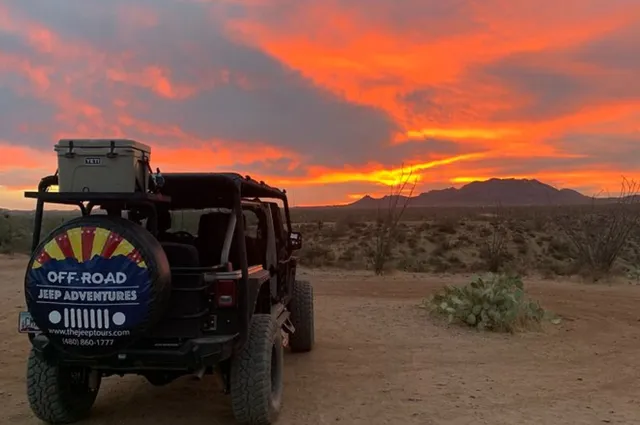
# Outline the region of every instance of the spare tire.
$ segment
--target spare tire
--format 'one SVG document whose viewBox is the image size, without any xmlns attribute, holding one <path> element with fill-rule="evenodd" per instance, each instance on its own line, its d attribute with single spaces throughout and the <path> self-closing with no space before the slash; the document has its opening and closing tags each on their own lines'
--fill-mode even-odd
<svg viewBox="0 0 640 425">
<path fill-rule="evenodd" d="M 171 276 L 168 260 L 159 242 L 143 227 L 123 218 L 95 215 L 70 220 L 54 230 L 39 246 L 33 254 L 28 266 L 25 278 L 25 290 L 27 307 L 35 323 L 57 349 L 73 357 L 94 358 L 109 356 L 131 345 L 157 323 L 167 308 L 171 290 Z"/>
</svg>

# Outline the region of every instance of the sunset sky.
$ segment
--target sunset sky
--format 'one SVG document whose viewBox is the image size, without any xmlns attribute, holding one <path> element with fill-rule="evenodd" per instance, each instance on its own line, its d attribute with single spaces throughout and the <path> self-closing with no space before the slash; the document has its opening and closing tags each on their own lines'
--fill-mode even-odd
<svg viewBox="0 0 640 425">
<path fill-rule="evenodd" d="M 33 208 L 33 201 L 23 199 L 21 194 L 57 168 L 53 145 L 62 137 L 128 137 L 153 146 L 152 165 L 166 171 L 238 171 L 288 189 L 295 205 L 347 203 L 365 194 L 385 195 L 403 163 L 414 168 L 420 192 L 492 177 L 534 177 L 559 187 L 572 187 L 590 195 L 602 190 L 617 191 L 622 175 L 637 179 L 640 169 L 640 0 L 321 0 L 0 0 L 0 207 Z"/>
</svg>

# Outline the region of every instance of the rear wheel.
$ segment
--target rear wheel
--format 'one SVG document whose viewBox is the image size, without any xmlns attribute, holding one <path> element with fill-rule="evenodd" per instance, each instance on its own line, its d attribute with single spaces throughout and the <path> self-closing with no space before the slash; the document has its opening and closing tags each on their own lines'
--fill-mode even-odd
<svg viewBox="0 0 640 425">
<path fill-rule="evenodd" d="M 274 319 L 268 314 L 254 314 L 251 321 L 247 339 L 243 347 L 232 359 L 230 386 L 233 412 L 236 419 L 240 424 L 255 425 L 268 425 L 273 424 L 279 414 L 282 404 L 283 382 L 283 349 L 281 332 Z"/>
<path fill-rule="evenodd" d="M 33 412 L 39 419 L 50 424 L 67 424 L 76 422 L 88 416 L 97 396 L 101 380 L 99 374 L 94 384 L 90 386 L 90 379 L 91 369 L 79 367 L 71 367 L 50 363 L 38 357 L 32 349 L 28 360 L 27 381 L 28 401 Z"/>
<path fill-rule="evenodd" d="M 289 307 L 291 314 L 291 321 L 295 329 L 289 340 L 289 344 L 293 352 L 307 352 L 312 350 L 315 341 L 314 326 L 314 305 L 313 288 L 310 282 L 306 281 L 294 281 L 293 294 Z"/>
</svg>

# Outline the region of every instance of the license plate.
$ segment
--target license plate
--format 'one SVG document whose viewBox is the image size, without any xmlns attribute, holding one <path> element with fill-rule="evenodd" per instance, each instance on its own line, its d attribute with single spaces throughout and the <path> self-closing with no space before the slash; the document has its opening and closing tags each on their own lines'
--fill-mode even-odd
<svg viewBox="0 0 640 425">
<path fill-rule="evenodd" d="M 33 320 L 31 314 L 28 312 L 19 312 L 19 318 L 18 329 L 19 333 L 38 333 L 41 332 Z"/>
</svg>

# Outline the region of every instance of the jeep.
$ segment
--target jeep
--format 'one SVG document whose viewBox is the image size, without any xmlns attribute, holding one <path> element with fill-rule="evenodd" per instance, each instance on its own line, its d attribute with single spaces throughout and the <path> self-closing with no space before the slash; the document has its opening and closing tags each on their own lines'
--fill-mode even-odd
<svg viewBox="0 0 640 425">
<path fill-rule="evenodd" d="M 313 288 L 309 282 L 296 279 L 297 260 L 293 253 L 302 247 L 301 234 L 292 230 L 287 192 L 236 173 L 163 173 L 150 171 L 148 148 L 127 140 L 62 140 L 56 148 L 59 154 L 58 172 L 41 180 L 37 191 L 24 193 L 36 201 L 32 253 L 25 275 L 26 310 L 19 315 L 19 332 L 28 334 L 31 344 L 27 372 L 28 402 L 36 417 L 50 424 L 72 423 L 88 417 L 104 378 L 134 374 L 144 376 L 151 385 L 165 385 L 184 375 L 219 375 L 238 424 L 265 425 L 275 423 L 282 406 L 284 349 L 306 353 L 314 347 Z M 76 205 L 81 212 L 41 239 L 44 204 Z M 193 219 L 192 229 L 173 230 L 179 217 Z M 114 175 L 114 182 L 104 181 Z"/>
</svg>

